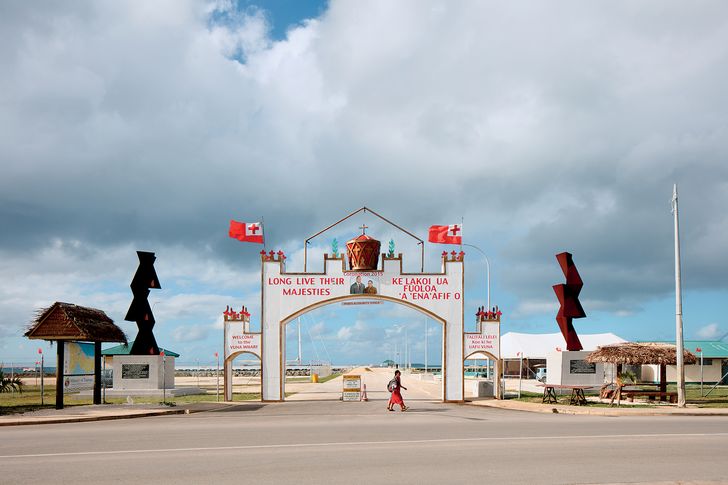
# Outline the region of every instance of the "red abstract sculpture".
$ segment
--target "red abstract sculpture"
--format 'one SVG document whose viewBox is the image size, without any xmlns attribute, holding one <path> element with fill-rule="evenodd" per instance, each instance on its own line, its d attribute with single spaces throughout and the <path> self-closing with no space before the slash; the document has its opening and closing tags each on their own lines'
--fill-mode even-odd
<svg viewBox="0 0 728 485">
<path fill-rule="evenodd" d="M 572 318 L 584 318 L 586 315 L 578 299 L 579 294 L 583 286 L 583 283 L 573 262 L 571 253 L 566 252 L 555 255 L 566 278 L 566 284 L 562 284 L 554 285 L 553 288 L 560 303 L 560 307 L 556 320 L 560 328 L 566 342 L 568 351 L 578 351 L 584 349 L 573 326 Z"/>
</svg>

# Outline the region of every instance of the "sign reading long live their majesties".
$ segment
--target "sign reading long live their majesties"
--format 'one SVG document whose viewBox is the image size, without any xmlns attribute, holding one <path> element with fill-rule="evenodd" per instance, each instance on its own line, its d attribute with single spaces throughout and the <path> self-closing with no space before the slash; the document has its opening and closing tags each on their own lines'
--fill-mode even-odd
<svg viewBox="0 0 728 485">
<path fill-rule="evenodd" d="M 370 272 L 355 272 L 343 271 L 343 277 L 313 276 L 292 276 L 270 277 L 264 283 L 268 288 L 278 290 L 281 296 L 319 296 L 330 297 L 351 294 L 373 295 L 380 294 L 407 301 L 440 300 L 461 300 L 462 296 L 461 288 L 463 284 L 451 285 L 450 280 L 447 276 L 387 276 L 384 271 Z"/>
</svg>

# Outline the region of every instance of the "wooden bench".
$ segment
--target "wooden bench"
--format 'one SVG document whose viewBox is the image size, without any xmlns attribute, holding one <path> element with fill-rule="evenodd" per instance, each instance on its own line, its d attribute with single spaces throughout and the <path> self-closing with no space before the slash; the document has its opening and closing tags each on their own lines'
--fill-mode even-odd
<svg viewBox="0 0 728 485">
<path fill-rule="evenodd" d="M 644 391 L 646 390 L 622 390 L 621 396 L 633 403 L 635 397 L 647 397 L 649 401 L 654 401 L 658 397 L 662 400 L 669 400 L 670 403 L 677 403 L 677 392 Z"/>
</svg>

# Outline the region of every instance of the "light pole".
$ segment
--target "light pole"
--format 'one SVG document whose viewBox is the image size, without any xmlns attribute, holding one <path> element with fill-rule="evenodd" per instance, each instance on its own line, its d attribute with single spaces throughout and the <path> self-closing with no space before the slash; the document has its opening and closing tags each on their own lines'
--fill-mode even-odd
<svg viewBox="0 0 728 485">
<path fill-rule="evenodd" d="M 487 301 L 486 306 L 487 311 L 490 311 L 491 307 L 490 306 L 490 271 L 491 273 L 490 267 L 489 260 L 487 256 L 483 250 L 476 246 L 471 244 L 462 244 L 462 246 L 471 247 L 475 249 L 481 253 L 485 259 L 487 271 L 486 280 L 486 286 L 487 290 L 486 301 Z"/>
<path fill-rule="evenodd" d="M 676 341 L 677 375 L 678 407 L 683 408 L 686 406 L 685 401 L 685 378 L 683 356 L 684 352 L 683 329 L 682 301 L 681 282 L 680 253 L 679 226 L 678 205 L 677 184 L 674 184 L 672 203 L 672 213 L 674 217 L 674 244 L 675 252 L 676 316 Z"/>
<path fill-rule="evenodd" d="M 217 401 L 219 402 L 220 393 L 219 392 L 220 388 L 219 379 L 219 367 L 220 369 L 219 362 L 219 354 L 220 353 L 216 352 L 214 354 L 216 358 L 217 362 L 216 373 L 216 391 Z"/>
<path fill-rule="evenodd" d="M 410 365 L 410 359 L 408 343 L 408 330 L 405 326 L 405 369 L 409 369 Z"/>
<path fill-rule="evenodd" d="M 429 318 L 425 317 L 425 353 L 424 351 L 425 357 L 425 374 L 429 373 L 428 372 L 428 319 Z"/>
</svg>

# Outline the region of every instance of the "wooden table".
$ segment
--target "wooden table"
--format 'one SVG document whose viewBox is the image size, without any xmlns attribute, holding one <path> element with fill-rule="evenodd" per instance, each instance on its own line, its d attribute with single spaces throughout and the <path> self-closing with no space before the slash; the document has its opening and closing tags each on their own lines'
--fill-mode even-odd
<svg viewBox="0 0 728 485">
<path fill-rule="evenodd" d="M 542 403 L 548 403 L 550 404 L 558 402 L 555 392 L 555 389 L 564 389 L 571 390 L 571 395 L 569 403 L 571 405 L 587 405 L 588 403 L 584 394 L 584 390 L 593 388 L 594 386 L 561 385 L 560 385 L 543 383 L 537 385 L 544 387 L 544 391 L 542 401 Z"/>
</svg>

